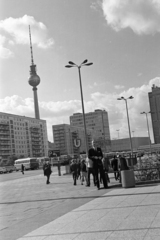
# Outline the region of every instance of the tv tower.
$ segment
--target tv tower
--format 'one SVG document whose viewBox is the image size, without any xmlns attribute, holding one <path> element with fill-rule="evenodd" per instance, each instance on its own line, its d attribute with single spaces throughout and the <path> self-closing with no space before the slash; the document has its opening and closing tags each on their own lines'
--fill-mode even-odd
<svg viewBox="0 0 160 240">
<path fill-rule="evenodd" d="M 28 80 L 28 81 L 31 86 L 33 86 L 34 103 L 35 114 L 35 118 L 38 119 L 40 119 L 39 110 L 38 102 L 37 87 L 39 85 L 40 81 L 40 77 L 37 75 L 36 70 L 36 65 L 34 64 L 33 57 L 32 43 L 31 38 L 31 34 L 30 25 L 29 28 L 29 35 L 30 41 L 31 57 L 31 61 L 30 72 L 30 76 Z"/>
</svg>

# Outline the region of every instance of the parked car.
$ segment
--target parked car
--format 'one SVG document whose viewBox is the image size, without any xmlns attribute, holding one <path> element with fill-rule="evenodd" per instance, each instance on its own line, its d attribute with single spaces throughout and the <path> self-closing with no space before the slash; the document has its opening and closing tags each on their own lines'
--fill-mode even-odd
<svg viewBox="0 0 160 240">
<path fill-rule="evenodd" d="M 0 174 L 7 173 L 8 172 L 6 168 L 4 167 L 0 167 Z"/>
<path fill-rule="evenodd" d="M 10 174 L 12 172 L 17 170 L 16 169 L 14 166 L 5 166 L 5 167 Z"/>
</svg>

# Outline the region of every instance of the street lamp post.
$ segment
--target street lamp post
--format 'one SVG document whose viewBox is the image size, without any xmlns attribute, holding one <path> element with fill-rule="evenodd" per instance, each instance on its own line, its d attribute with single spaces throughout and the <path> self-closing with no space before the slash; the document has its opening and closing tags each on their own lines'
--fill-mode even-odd
<svg viewBox="0 0 160 240">
<path fill-rule="evenodd" d="M 147 127 L 149 140 L 150 149 L 150 153 L 152 153 L 151 146 L 150 132 L 149 127 L 148 118 L 148 114 L 151 112 L 145 113 L 147 112 L 141 112 L 141 114 L 145 114 L 146 115 Z"/>
<path fill-rule="evenodd" d="M 82 66 L 89 66 L 93 64 L 94 63 L 88 63 L 88 60 L 87 59 L 85 60 L 79 65 L 75 64 L 76 63 L 69 61 L 68 63 L 70 64 L 65 66 L 67 68 L 76 67 L 78 68 L 79 78 L 80 87 L 81 99 L 82 108 L 83 118 L 84 125 L 85 139 L 86 154 L 88 157 L 88 151 L 87 136 L 86 124 L 85 117 L 84 105 L 83 96 L 82 85 L 81 76 L 81 72 L 80 70 Z"/>
<path fill-rule="evenodd" d="M 127 118 L 128 124 L 129 135 L 130 141 L 131 156 L 131 166 L 133 169 L 133 151 L 132 142 L 131 135 L 130 124 L 128 110 L 127 100 L 129 99 L 133 99 L 133 96 L 131 96 L 128 98 L 121 97 L 116 100 L 124 100 L 126 105 Z"/>
</svg>

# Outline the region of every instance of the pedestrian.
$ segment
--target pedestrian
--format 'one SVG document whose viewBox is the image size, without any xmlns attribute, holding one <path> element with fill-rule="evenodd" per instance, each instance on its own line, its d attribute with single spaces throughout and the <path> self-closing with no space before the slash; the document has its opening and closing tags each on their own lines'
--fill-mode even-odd
<svg viewBox="0 0 160 240">
<path fill-rule="evenodd" d="M 81 164 L 81 185 L 83 185 L 83 183 L 85 180 L 87 185 L 87 169 L 86 164 L 84 159 L 82 159 Z"/>
<path fill-rule="evenodd" d="M 77 159 L 77 181 L 80 176 L 80 181 L 81 179 L 81 163 L 80 159 Z"/>
<path fill-rule="evenodd" d="M 96 148 L 95 145 L 94 139 L 92 142 L 92 148 L 90 149 L 89 150 L 88 154 L 88 158 L 92 160 L 93 162 L 93 167 L 95 175 L 95 182 L 98 190 L 99 188 L 100 190 L 99 172 L 100 174 L 103 182 L 104 188 L 108 188 L 107 183 L 104 172 L 103 167 L 102 161 L 103 155 L 101 148 L 99 147 Z"/>
<path fill-rule="evenodd" d="M 118 164 L 118 160 L 115 154 L 112 161 L 111 159 L 111 165 L 114 172 L 115 180 L 117 181 L 119 178 L 120 174 L 119 173 Z"/>
<path fill-rule="evenodd" d="M 87 182 L 86 186 L 89 187 L 90 187 L 90 176 L 92 173 L 94 185 L 96 186 L 95 175 L 94 169 L 93 166 L 93 162 L 91 158 L 92 157 L 87 157 L 86 159 L 87 173 Z"/>
<path fill-rule="evenodd" d="M 24 173 L 24 165 L 22 163 L 21 167 L 21 171 L 23 175 Z"/>
<path fill-rule="evenodd" d="M 75 159 L 73 159 L 70 166 L 70 170 L 72 174 L 73 180 L 73 185 L 77 185 L 77 181 L 76 183 L 77 179 L 78 173 L 78 165 Z"/>
<path fill-rule="evenodd" d="M 107 157 L 103 157 L 102 161 L 103 167 L 105 174 L 107 182 L 109 182 L 110 184 L 109 173 L 108 175 L 110 166 L 110 161 Z"/>
<path fill-rule="evenodd" d="M 48 160 L 44 163 L 43 167 L 44 175 L 45 177 L 46 175 L 47 179 L 46 184 L 50 184 L 50 176 L 52 172 L 51 167 L 51 165 Z"/>
</svg>

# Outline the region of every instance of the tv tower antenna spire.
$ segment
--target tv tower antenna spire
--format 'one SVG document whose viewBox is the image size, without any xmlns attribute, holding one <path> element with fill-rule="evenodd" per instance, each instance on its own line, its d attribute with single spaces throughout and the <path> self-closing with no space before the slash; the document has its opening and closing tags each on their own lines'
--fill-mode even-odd
<svg viewBox="0 0 160 240">
<path fill-rule="evenodd" d="M 31 64 L 34 65 L 33 54 L 32 42 L 31 37 L 31 33 L 30 24 L 29 27 L 29 34 L 30 42 L 31 56 Z"/>
</svg>

